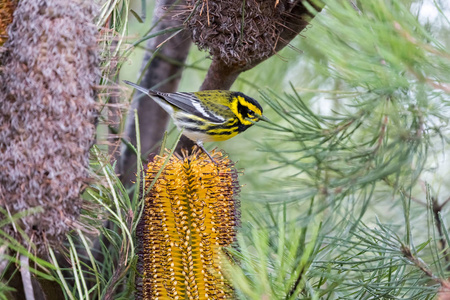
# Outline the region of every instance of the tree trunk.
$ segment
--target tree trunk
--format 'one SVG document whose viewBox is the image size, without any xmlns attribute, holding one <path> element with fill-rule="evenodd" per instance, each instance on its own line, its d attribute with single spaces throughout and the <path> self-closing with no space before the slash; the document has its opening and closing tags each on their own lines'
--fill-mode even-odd
<svg viewBox="0 0 450 300">
<path fill-rule="evenodd" d="M 144 74 L 142 80 L 139 84 L 146 88 L 152 88 L 159 83 L 156 89 L 166 92 L 176 92 L 177 90 L 183 68 L 191 43 L 188 33 L 184 30 L 169 39 L 171 34 L 160 35 L 150 40 L 147 44 L 147 48 L 152 50 L 145 55 L 142 65 Z M 155 146 L 161 139 L 168 123 L 169 117 L 163 109 L 146 95 L 142 95 L 139 91 L 136 91 L 131 106 L 126 123 L 124 135 L 132 145 L 136 146 L 136 133 L 134 113 L 135 109 L 138 113 L 140 133 L 140 141 L 144 161 L 149 153 L 158 151 Z M 119 171 L 121 179 L 125 186 L 129 185 L 135 180 L 136 174 L 136 154 L 131 148 L 123 143 L 119 165 Z M 178 0 L 162 0 L 157 2 L 154 15 L 154 23 L 158 22 L 153 31 L 157 32 L 165 29 L 182 25 L 181 21 L 171 17 L 167 10 L 174 4 L 179 5 Z M 158 45 L 165 42 L 159 51 L 155 52 Z M 147 69 L 144 69 L 150 60 L 151 62 Z M 179 63 L 173 64 L 174 60 Z"/>
</svg>

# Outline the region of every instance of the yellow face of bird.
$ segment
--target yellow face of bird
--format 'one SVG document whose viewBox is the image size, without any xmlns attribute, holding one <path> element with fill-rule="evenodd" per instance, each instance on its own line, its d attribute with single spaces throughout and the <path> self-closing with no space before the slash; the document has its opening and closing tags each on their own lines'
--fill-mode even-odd
<svg viewBox="0 0 450 300">
<path fill-rule="evenodd" d="M 241 124 L 246 126 L 250 126 L 261 119 L 262 115 L 262 109 L 258 102 L 251 98 L 240 93 L 235 93 L 232 98 L 230 107 L 232 111 L 236 116 L 239 120 Z"/>
</svg>

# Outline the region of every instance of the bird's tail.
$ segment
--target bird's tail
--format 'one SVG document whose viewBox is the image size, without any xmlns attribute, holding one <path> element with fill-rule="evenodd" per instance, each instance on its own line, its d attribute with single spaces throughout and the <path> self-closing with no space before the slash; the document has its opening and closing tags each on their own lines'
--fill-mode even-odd
<svg viewBox="0 0 450 300">
<path fill-rule="evenodd" d="M 172 116 L 174 111 L 173 105 L 169 104 L 162 95 L 164 94 L 159 92 L 144 88 L 131 82 L 124 80 L 123 80 L 125 83 L 133 87 L 138 90 L 147 95 L 152 99 L 165 110 L 168 114 Z"/>
<path fill-rule="evenodd" d="M 144 88 L 138 85 L 126 80 L 124 80 L 122 81 L 129 85 L 142 92 L 143 93 L 147 94 L 148 95 L 155 95 L 155 92 L 149 89 Z"/>
</svg>

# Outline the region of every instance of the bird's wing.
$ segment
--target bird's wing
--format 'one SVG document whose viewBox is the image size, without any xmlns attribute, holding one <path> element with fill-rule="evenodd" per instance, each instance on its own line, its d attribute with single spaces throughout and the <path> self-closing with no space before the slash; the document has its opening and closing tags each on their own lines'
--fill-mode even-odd
<svg viewBox="0 0 450 300">
<path fill-rule="evenodd" d="M 211 109 L 206 108 L 194 94 L 182 92 L 172 93 L 165 93 L 144 88 L 131 82 L 124 80 L 125 83 L 146 94 L 153 98 L 164 109 L 170 114 L 172 109 L 163 104 L 166 102 L 176 107 L 185 112 L 196 116 L 212 123 L 221 124 L 225 123 L 228 119 L 227 116 L 232 114 L 230 109 L 226 106 L 218 103 L 210 103 L 215 109 L 217 111 L 219 110 L 223 112 L 223 116 L 216 113 Z"/>
<path fill-rule="evenodd" d="M 197 116 L 210 122 L 220 124 L 224 123 L 227 119 L 223 116 L 217 114 L 211 110 L 205 107 L 201 102 L 194 94 L 190 93 L 179 92 L 175 93 L 156 93 L 169 103 L 190 114 Z M 226 106 L 218 104 L 214 104 L 216 105 L 224 106 L 220 108 L 226 111 L 230 109 Z"/>
</svg>

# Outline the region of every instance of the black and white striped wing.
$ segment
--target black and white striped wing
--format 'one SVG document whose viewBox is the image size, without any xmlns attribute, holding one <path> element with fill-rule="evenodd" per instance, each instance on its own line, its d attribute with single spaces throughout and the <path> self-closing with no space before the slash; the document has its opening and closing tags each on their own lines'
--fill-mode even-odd
<svg viewBox="0 0 450 300">
<path fill-rule="evenodd" d="M 157 92 L 158 94 L 164 98 L 167 102 L 177 107 L 183 111 L 201 118 L 213 123 L 222 124 L 227 120 L 222 116 L 218 115 L 204 107 L 198 98 L 194 94 L 190 93 L 179 92 L 170 94 Z M 230 109 L 228 107 L 224 106 L 225 111 Z"/>
</svg>

